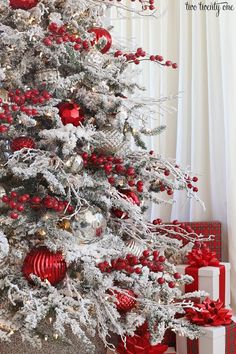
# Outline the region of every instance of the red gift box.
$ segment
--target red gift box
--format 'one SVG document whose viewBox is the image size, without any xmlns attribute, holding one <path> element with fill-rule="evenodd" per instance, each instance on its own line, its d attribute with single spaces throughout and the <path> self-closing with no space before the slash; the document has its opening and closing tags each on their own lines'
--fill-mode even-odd
<svg viewBox="0 0 236 354">
<path fill-rule="evenodd" d="M 222 256 L 221 231 L 221 223 L 218 221 L 214 221 L 208 222 L 184 222 L 184 224 L 189 226 L 194 230 L 196 234 L 201 234 L 206 237 L 213 235 L 215 236 L 213 240 L 207 242 L 207 246 L 214 252 L 216 252 L 216 256 L 220 261 L 222 260 Z"/>
</svg>

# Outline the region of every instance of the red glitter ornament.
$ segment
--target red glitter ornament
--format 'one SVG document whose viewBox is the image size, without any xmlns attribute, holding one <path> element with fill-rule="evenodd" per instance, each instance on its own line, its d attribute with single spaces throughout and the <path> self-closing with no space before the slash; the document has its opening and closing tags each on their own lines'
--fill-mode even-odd
<svg viewBox="0 0 236 354">
<path fill-rule="evenodd" d="M 10 6 L 14 9 L 19 9 L 28 10 L 34 7 L 38 4 L 39 0 L 10 0 Z"/>
<path fill-rule="evenodd" d="M 128 199 L 132 204 L 137 205 L 139 206 L 141 203 L 139 198 L 136 193 L 130 190 L 122 190 L 121 193 L 127 196 Z M 119 218 L 126 219 L 129 217 L 127 213 L 121 210 L 112 208 L 112 210 L 115 216 Z"/>
<path fill-rule="evenodd" d="M 96 37 L 96 39 L 91 42 L 91 45 L 97 44 L 99 40 L 105 37 L 106 41 L 106 44 L 100 50 L 102 54 L 104 54 L 108 52 L 111 47 L 112 43 L 112 39 L 111 35 L 106 29 L 102 28 L 94 27 L 96 28 L 92 28 L 87 32 L 92 33 L 94 33 Z"/>
<path fill-rule="evenodd" d="M 78 126 L 83 122 L 84 118 L 83 113 L 80 106 L 77 104 L 73 102 L 63 102 L 58 106 L 59 110 L 59 114 L 64 125 L 71 124 L 77 127 Z"/>
<path fill-rule="evenodd" d="M 67 266 L 61 252 L 54 253 L 45 247 L 41 247 L 37 248 L 33 248 L 30 252 L 26 257 L 23 264 L 22 271 L 25 278 L 32 284 L 31 274 L 38 276 L 42 281 L 47 280 L 49 281 L 51 285 L 56 285 L 64 279 L 67 270 Z"/>
<path fill-rule="evenodd" d="M 134 308 L 136 304 L 136 300 L 134 298 L 136 297 L 135 293 L 131 290 L 126 289 L 124 292 L 112 291 L 111 292 L 112 295 L 114 293 L 116 298 L 116 302 L 115 302 L 117 310 L 121 312 L 128 312 Z"/>
<path fill-rule="evenodd" d="M 34 140 L 29 137 L 25 136 L 21 136 L 23 137 L 18 137 L 12 140 L 10 144 L 11 150 L 14 152 L 20 150 L 24 148 L 34 149 L 35 148 L 35 144 Z"/>
</svg>

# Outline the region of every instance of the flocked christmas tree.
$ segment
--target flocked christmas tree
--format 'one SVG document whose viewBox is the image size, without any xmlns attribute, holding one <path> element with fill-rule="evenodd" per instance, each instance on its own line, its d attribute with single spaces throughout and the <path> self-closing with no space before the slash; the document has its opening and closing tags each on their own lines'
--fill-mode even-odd
<svg viewBox="0 0 236 354">
<path fill-rule="evenodd" d="M 177 65 L 159 55 L 148 55 L 140 47 L 135 54 L 112 45 L 112 31 L 103 27 L 102 20 L 107 6 L 106 1 L 90 0 L 1 0 L 0 5 L 0 55 L 1 109 L 0 113 L 1 155 L 0 184 L 1 192 L 0 277 L 0 340 L 7 340 L 17 331 L 34 345 L 41 345 L 43 339 L 51 333 L 60 340 L 68 327 L 84 344 L 84 352 L 94 353 L 92 339 L 96 334 L 108 346 L 110 333 L 119 334 L 125 341 L 125 335 L 133 335 L 144 322 L 150 335 L 150 346 L 161 342 L 167 328 L 178 330 L 192 338 L 199 335 L 199 329 L 175 313 L 184 313 L 185 307 L 193 306 L 187 300 L 187 295 L 181 295 L 179 285 L 189 282 L 191 278 L 177 274 L 172 260 L 184 255 L 186 248 L 181 249 L 181 243 L 175 236 L 194 241 L 196 237 L 191 229 L 177 222 L 165 225 L 158 218 L 152 222 L 145 218 L 145 212 L 151 202 L 162 203 L 162 193 L 172 196 L 174 190 L 182 190 L 189 197 L 197 198 L 196 178 L 173 162 L 145 149 L 141 136 L 159 134 L 164 127 L 148 128 L 151 113 L 155 115 L 155 105 L 157 101 L 135 98 L 139 88 L 131 69 L 145 59 L 165 67 L 164 70 L 176 69 Z M 138 13 L 155 11 L 152 1 L 136 4 Z M 129 145 L 133 138 L 138 148 L 131 152 Z M 123 6 L 114 0 L 109 6 Z"/>
</svg>

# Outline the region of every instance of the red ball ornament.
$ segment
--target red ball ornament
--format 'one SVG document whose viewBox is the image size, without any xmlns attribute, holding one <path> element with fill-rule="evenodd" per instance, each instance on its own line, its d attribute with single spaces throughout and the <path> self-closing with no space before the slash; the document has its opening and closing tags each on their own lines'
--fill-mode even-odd
<svg viewBox="0 0 236 354">
<path fill-rule="evenodd" d="M 77 104 L 73 102 L 63 102 L 58 106 L 59 110 L 59 114 L 61 118 L 63 125 L 71 124 L 77 127 L 78 126 L 83 122 L 84 118 L 83 113 L 80 106 Z"/>
<path fill-rule="evenodd" d="M 10 6 L 14 9 L 19 9 L 28 10 L 34 7 L 38 4 L 39 0 L 10 0 Z"/>
<path fill-rule="evenodd" d="M 102 54 L 104 54 L 108 52 L 111 47 L 112 43 L 112 39 L 111 35 L 106 29 L 102 28 L 94 27 L 96 28 L 92 28 L 87 32 L 92 33 L 96 34 L 95 35 L 95 41 L 94 39 L 91 43 L 92 46 L 98 43 L 98 42 L 101 38 L 105 37 L 106 41 L 106 44 L 100 50 Z"/>
<path fill-rule="evenodd" d="M 35 148 L 35 144 L 34 140 L 29 137 L 25 136 L 21 136 L 23 137 L 18 137 L 12 140 L 10 144 L 11 150 L 14 152 L 20 150 L 24 148 L 34 149 Z"/>
<path fill-rule="evenodd" d="M 23 264 L 22 271 L 25 278 L 31 283 L 33 283 L 32 279 L 31 279 L 30 275 L 33 274 L 39 277 L 42 281 L 47 280 L 49 281 L 51 285 L 56 285 L 64 279 L 67 270 L 67 266 L 61 252 L 54 253 L 45 247 L 40 247 L 38 248 L 33 248 L 30 252 L 26 257 Z"/>
<path fill-rule="evenodd" d="M 141 203 L 140 200 L 136 194 L 136 193 L 130 190 L 122 190 L 121 193 L 127 196 L 128 200 L 134 205 L 138 205 L 138 207 Z M 119 218 L 126 219 L 129 217 L 127 213 L 121 210 L 112 208 L 112 211 L 115 216 Z"/>
<path fill-rule="evenodd" d="M 116 302 L 115 302 L 117 310 L 124 313 L 131 311 L 135 306 L 136 304 L 136 300 L 134 299 L 136 296 L 132 290 L 125 290 L 125 292 L 122 292 L 114 291 L 116 298 Z"/>
</svg>

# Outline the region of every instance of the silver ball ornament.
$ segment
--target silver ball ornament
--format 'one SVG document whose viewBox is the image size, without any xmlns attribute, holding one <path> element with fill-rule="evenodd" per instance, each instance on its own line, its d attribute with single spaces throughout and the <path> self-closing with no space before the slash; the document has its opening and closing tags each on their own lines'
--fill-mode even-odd
<svg viewBox="0 0 236 354">
<path fill-rule="evenodd" d="M 72 233 L 77 236 L 81 243 L 90 243 L 98 241 L 99 239 L 105 232 L 107 224 L 106 220 L 100 209 L 96 207 L 90 207 L 80 211 L 75 217 L 73 222 L 71 219 Z"/>
<path fill-rule="evenodd" d="M 65 166 L 70 170 L 70 172 L 75 174 L 79 172 L 83 169 L 83 160 L 81 156 L 79 155 L 74 155 L 76 156 L 72 156 L 65 162 Z"/>
</svg>

